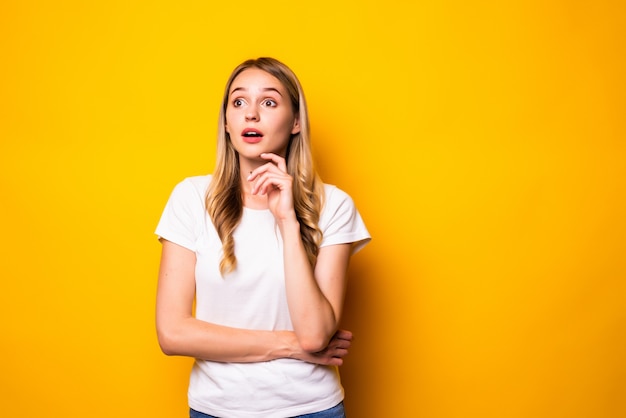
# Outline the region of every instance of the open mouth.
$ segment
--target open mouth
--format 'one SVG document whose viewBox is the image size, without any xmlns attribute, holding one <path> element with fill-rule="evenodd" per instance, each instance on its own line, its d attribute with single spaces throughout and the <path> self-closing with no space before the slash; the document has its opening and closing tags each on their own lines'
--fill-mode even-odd
<svg viewBox="0 0 626 418">
<path fill-rule="evenodd" d="M 259 138 L 263 136 L 263 134 L 259 131 L 255 129 L 251 128 L 247 128 L 242 131 L 242 136 L 245 138 Z"/>
<path fill-rule="evenodd" d="M 252 131 L 250 132 L 246 132 L 242 135 L 245 137 L 251 138 L 258 137 L 262 137 L 262 134 L 261 134 L 257 132 Z"/>
<path fill-rule="evenodd" d="M 249 128 L 248 129 L 244 129 L 242 132 L 242 136 L 244 141 L 250 143 L 256 143 L 261 141 L 263 137 L 263 134 L 259 131 L 255 129 Z"/>
</svg>

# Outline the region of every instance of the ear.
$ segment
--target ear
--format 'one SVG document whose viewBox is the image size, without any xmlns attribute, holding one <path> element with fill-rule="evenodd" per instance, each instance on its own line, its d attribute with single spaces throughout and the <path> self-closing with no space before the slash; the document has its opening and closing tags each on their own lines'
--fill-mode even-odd
<svg viewBox="0 0 626 418">
<path fill-rule="evenodd" d="M 293 127 L 291 133 L 292 134 L 294 135 L 300 133 L 300 119 L 298 114 L 296 114 L 294 120 Z"/>
</svg>

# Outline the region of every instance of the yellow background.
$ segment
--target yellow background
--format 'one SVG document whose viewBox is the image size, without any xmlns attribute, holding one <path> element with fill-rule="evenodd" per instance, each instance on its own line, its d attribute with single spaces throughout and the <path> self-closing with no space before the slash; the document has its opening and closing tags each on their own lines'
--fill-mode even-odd
<svg viewBox="0 0 626 418">
<path fill-rule="evenodd" d="M 186 386 L 190 359 L 165 357 L 158 349 L 153 322 L 155 286 L 160 246 L 152 233 L 172 187 L 185 177 L 213 170 L 217 111 L 229 70 L 245 58 L 268 55 L 282 59 L 298 73 L 309 98 L 316 158 L 323 178 L 352 194 L 375 240 L 352 260 L 345 326 L 356 333 L 355 345 L 342 370 L 347 393 L 346 406 L 351 418 L 398 417 L 448 418 L 489 417 L 626 417 L 626 63 L 626 14 L 621 1 L 336 1 L 82 1 L 60 1 L 4 1 L 0 6 L 0 285 L 0 416 L 109 417 L 183 417 L 186 413 Z"/>
</svg>

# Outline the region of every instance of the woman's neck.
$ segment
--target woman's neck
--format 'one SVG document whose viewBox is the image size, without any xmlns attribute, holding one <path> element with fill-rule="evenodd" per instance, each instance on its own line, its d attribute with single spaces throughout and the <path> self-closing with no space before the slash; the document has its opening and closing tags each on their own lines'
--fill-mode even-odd
<svg viewBox="0 0 626 418">
<path fill-rule="evenodd" d="M 252 173 L 253 170 L 265 164 L 266 162 L 262 160 L 256 161 L 240 158 L 240 187 L 242 195 L 243 206 L 252 209 L 259 210 L 268 209 L 267 195 L 252 195 L 250 192 L 254 183 L 247 180 L 248 176 Z"/>
</svg>

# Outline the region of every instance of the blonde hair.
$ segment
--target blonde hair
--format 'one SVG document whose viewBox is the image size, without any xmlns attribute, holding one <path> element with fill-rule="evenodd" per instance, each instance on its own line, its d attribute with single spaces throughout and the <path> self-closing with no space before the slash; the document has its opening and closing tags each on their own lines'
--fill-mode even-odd
<svg viewBox="0 0 626 418">
<path fill-rule="evenodd" d="M 220 271 L 222 276 L 236 269 L 235 245 L 233 234 L 241 219 L 243 212 L 243 201 L 240 180 L 240 171 L 238 154 L 233 147 L 226 129 L 226 110 L 229 100 L 229 92 L 234 79 L 246 69 L 255 68 L 265 71 L 278 79 L 288 92 L 294 113 L 299 118 L 300 132 L 292 136 L 288 144 L 286 156 L 287 171 L 293 178 L 293 193 L 294 207 L 300 226 L 301 236 L 310 264 L 315 265 L 322 237 L 322 233 L 318 224 L 324 197 L 323 184 L 314 168 L 310 142 L 310 134 L 307 108 L 303 90 L 295 74 L 284 64 L 273 58 L 262 57 L 245 61 L 234 69 L 227 82 L 219 115 L 216 167 L 206 197 L 206 207 L 222 243 L 222 258 L 220 262 Z"/>
</svg>

